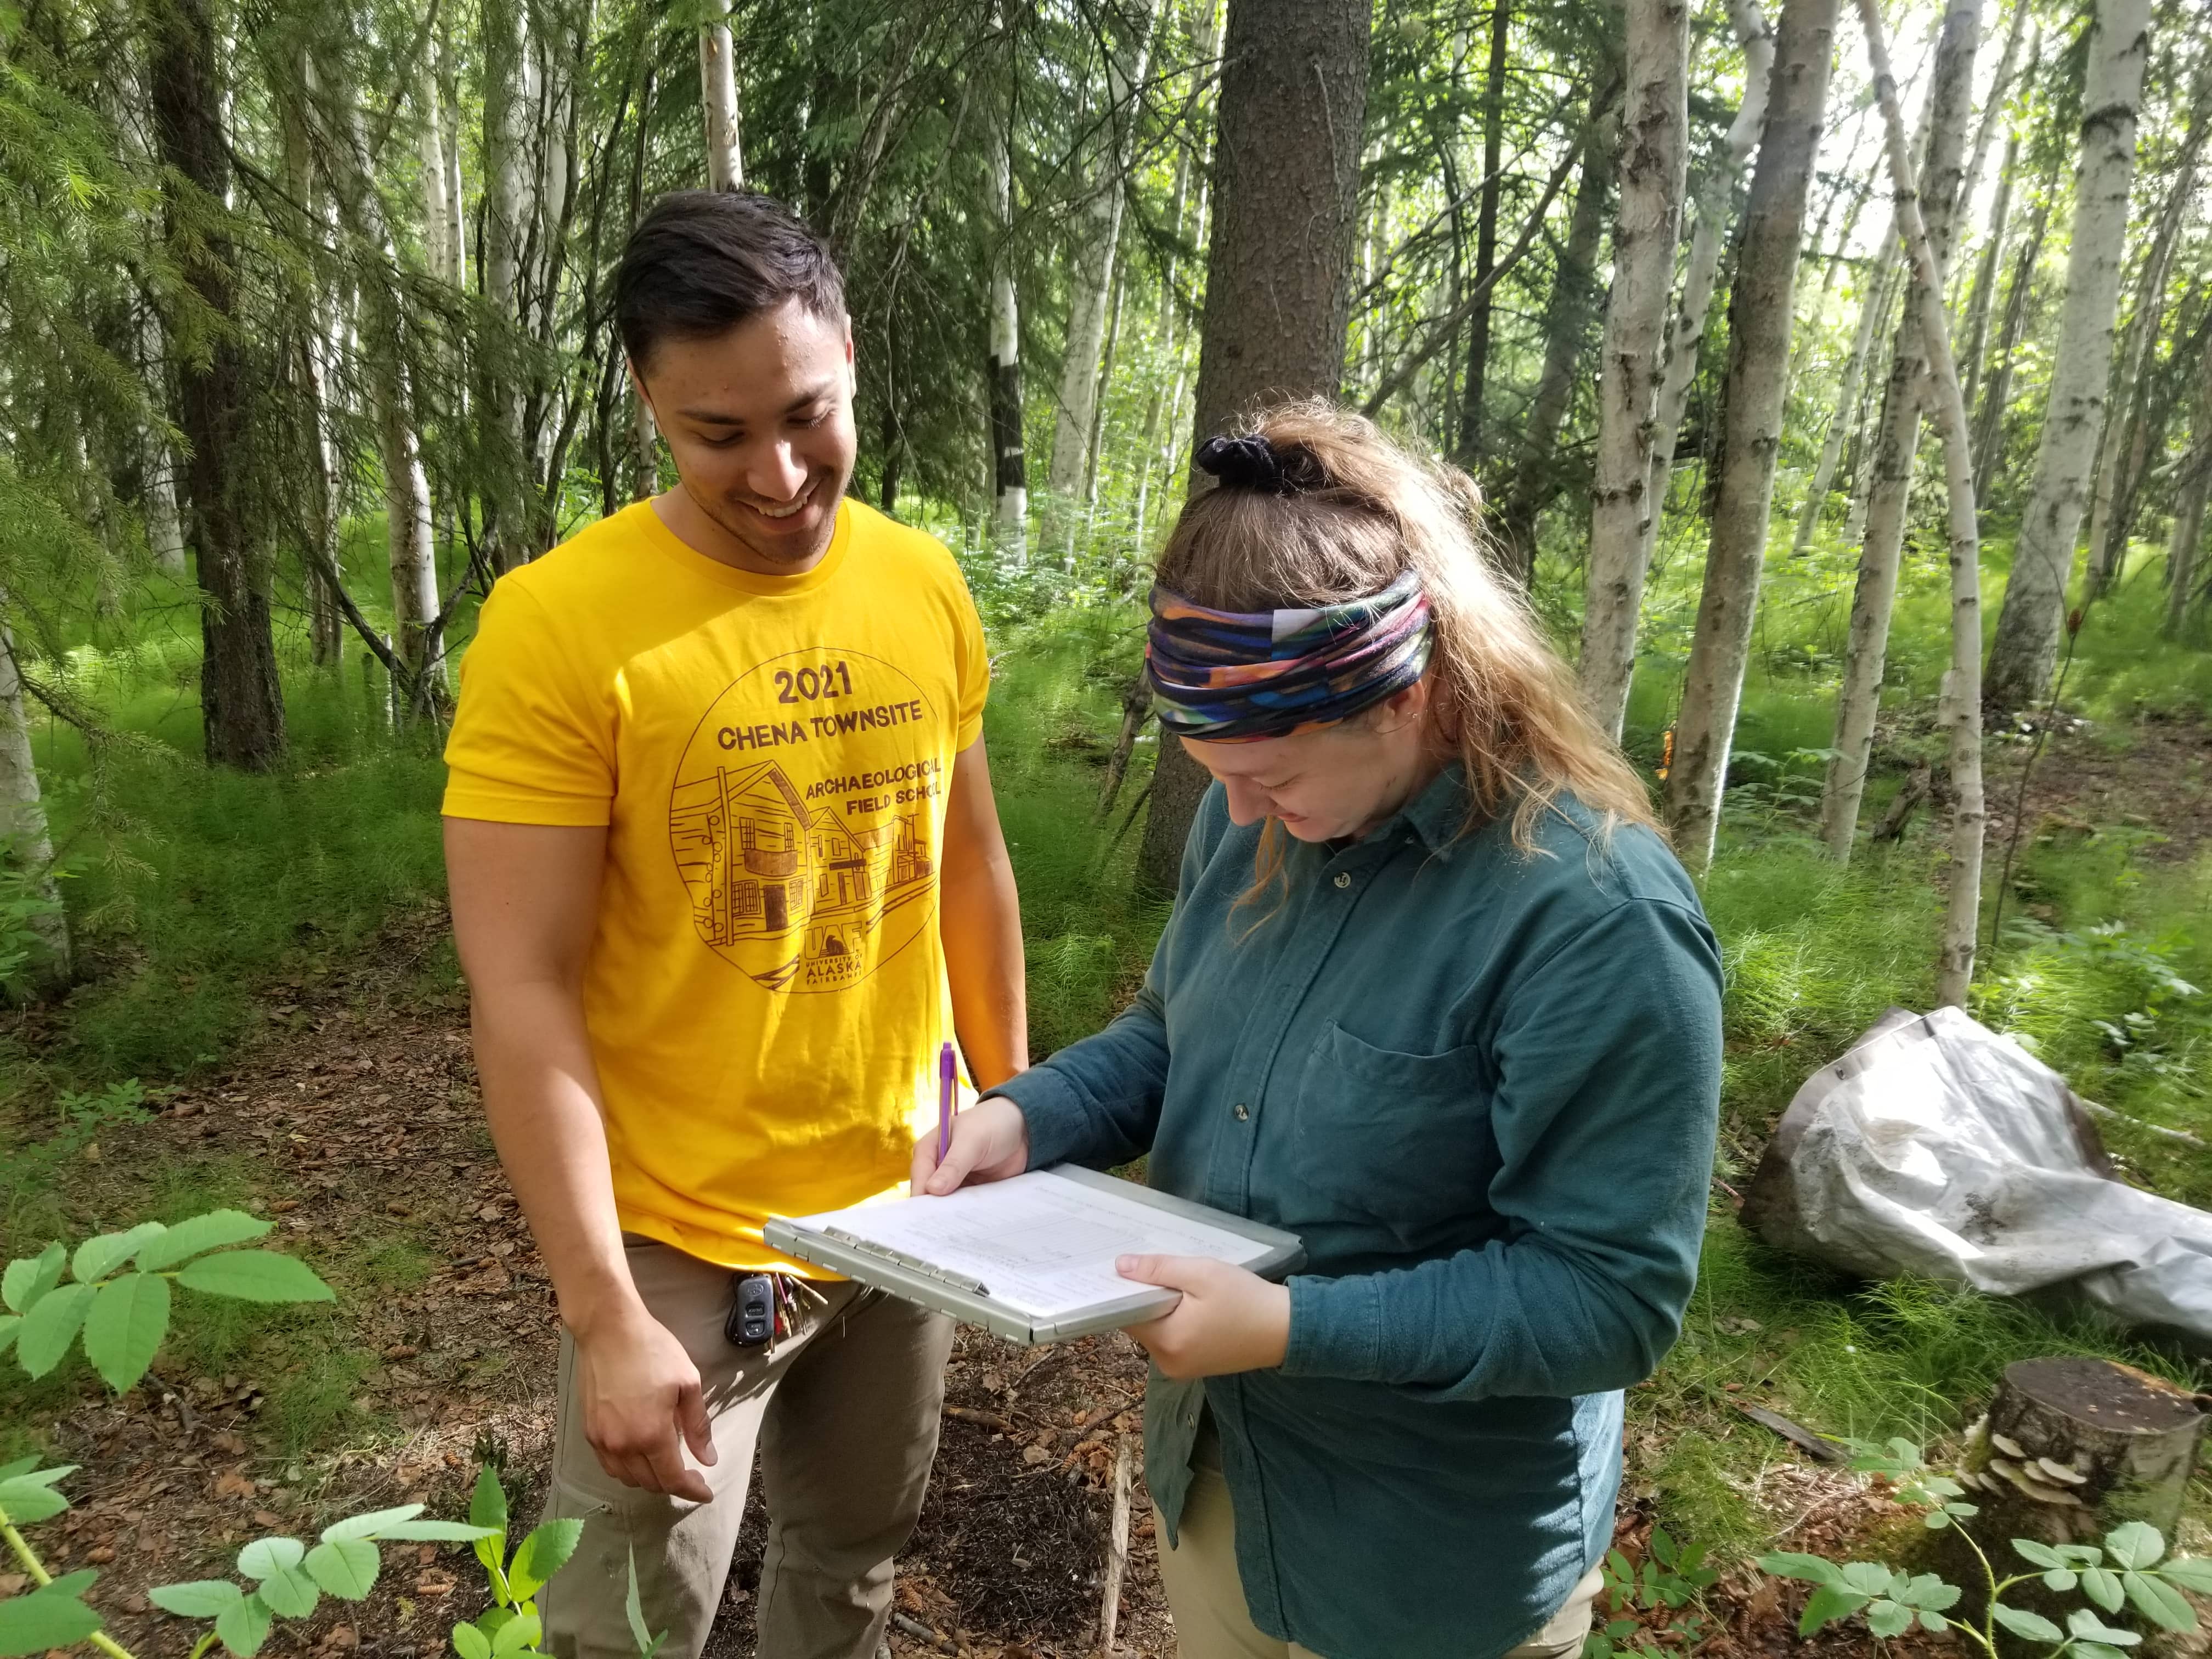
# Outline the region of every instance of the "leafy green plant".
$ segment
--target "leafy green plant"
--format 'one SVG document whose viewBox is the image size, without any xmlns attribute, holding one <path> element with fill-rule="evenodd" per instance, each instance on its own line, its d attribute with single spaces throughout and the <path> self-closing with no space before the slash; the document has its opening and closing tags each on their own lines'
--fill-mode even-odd
<svg viewBox="0 0 2212 1659">
<path fill-rule="evenodd" d="M 34 1379 L 51 1372 L 81 1336 L 85 1355 L 108 1385 L 120 1393 L 134 1385 L 149 1368 L 169 1326 L 173 1283 L 203 1294 L 269 1304 L 332 1301 L 335 1293 L 305 1263 L 279 1252 L 232 1249 L 268 1233 L 272 1223 L 225 1208 L 194 1217 L 173 1226 L 153 1221 L 83 1241 L 73 1251 L 57 1240 L 38 1255 L 13 1260 L 0 1277 L 0 1354 L 13 1349 L 18 1364 Z"/>
<path fill-rule="evenodd" d="M 341 1519 L 323 1530 L 312 1547 L 290 1536 L 269 1535 L 247 1543 L 237 1556 L 238 1572 L 252 1584 L 245 1589 L 231 1579 L 211 1579 L 157 1587 L 148 1593 L 155 1607 L 180 1617 L 211 1619 L 214 1626 L 193 1646 L 190 1659 L 199 1659 L 218 1643 L 236 1659 L 252 1659 L 269 1638 L 276 1617 L 301 1619 L 311 1616 L 323 1595 L 353 1601 L 367 1598 L 380 1571 L 380 1542 L 469 1541 L 480 1543 L 492 1530 L 477 1525 L 417 1519 L 425 1506 L 414 1504 Z"/>
<path fill-rule="evenodd" d="M 1666 1528 L 1656 1526 L 1650 1535 L 1647 1555 L 1639 1568 L 1620 1547 L 1609 1551 L 1601 1569 L 1604 1583 L 1603 1596 L 1610 1618 L 1592 1632 L 1584 1646 L 1583 1659 L 1614 1659 L 1614 1656 L 1655 1655 L 1668 1651 L 1694 1651 L 1705 1628 L 1703 1595 L 1719 1577 L 1718 1571 L 1705 1565 L 1705 1546 L 1680 1544 Z"/>
<path fill-rule="evenodd" d="M 507 1659 L 507 1656 L 538 1652 L 544 1628 L 535 1600 L 538 1590 L 574 1555 L 585 1523 L 579 1518 L 545 1521 L 525 1536 L 510 1557 L 506 1549 L 509 1513 L 505 1492 L 493 1468 L 481 1468 L 471 1502 L 470 1520 L 475 1528 L 475 1553 L 490 1580 L 494 1605 L 474 1621 L 455 1625 L 451 1639 L 459 1659 Z M 641 1613 L 632 1613 L 634 1627 L 641 1629 Z M 632 1562 L 631 1601 L 637 1601 Z"/>
<path fill-rule="evenodd" d="M 2124 1650 L 2142 1643 L 2141 1633 L 2103 1622 L 2130 1605 L 2138 1616 L 2167 1631 L 2193 1632 L 2198 1620 L 2182 1592 L 2212 1593 L 2212 1559 L 2166 1554 L 2166 1541 L 2157 1528 L 2142 1522 L 2124 1522 L 2107 1534 L 2102 1545 L 2051 1545 L 2014 1538 L 2011 1547 L 2033 1570 L 2002 1577 L 1983 1547 L 1961 1523 L 1978 1514 L 1978 1506 L 1961 1501 L 1961 1483 L 1928 1468 L 1919 1447 L 1899 1437 L 1878 1449 L 1854 1442 L 1853 1469 L 1887 1478 L 1899 1501 L 1922 1507 L 1925 1528 L 1954 1530 L 1984 1570 L 1987 1599 L 1980 1624 L 1952 1615 L 1964 1592 L 1933 1573 L 1911 1575 L 1880 1562 L 1838 1563 L 1816 1555 L 1777 1553 L 1759 1558 L 1764 1571 L 1815 1585 L 1798 1624 L 1801 1636 L 1859 1614 L 1876 1638 L 1899 1637 L 1916 1625 L 1930 1632 L 1954 1631 L 1996 1659 L 1999 1627 L 2022 1640 L 2049 1644 L 2052 1659 L 2127 1659 Z M 2071 1610 L 2063 1627 L 2041 1613 L 2004 1603 L 2004 1593 L 2033 1579 L 2055 1594 L 2079 1593 L 2094 1605 Z"/>
</svg>

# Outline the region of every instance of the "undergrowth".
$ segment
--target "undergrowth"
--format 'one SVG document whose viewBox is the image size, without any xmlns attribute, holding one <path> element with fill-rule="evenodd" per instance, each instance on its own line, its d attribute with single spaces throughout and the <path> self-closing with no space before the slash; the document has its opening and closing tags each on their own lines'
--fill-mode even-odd
<svg viewBox="0 0 2212 1659">
<path fill-rule="evenodd" d="M 1823 1432 L 1936 1443 L 1960 1425 L 2011 1358 L 2088 1351 L 2184 1375 L 2172 1357 L 2027 1306 L 1923 1283 L 1858 1285 L 1769 1250 L 1741 1228 L 1728 1201 L 1796 1088 L 1893 1006 L 1929 1006 L 1941 905 L 1942 848 L 1928 823 L 1838 868 L 1811 835 L 1850 606 L 1849 561 L 1825 538 L 1806 561 L 1776 556 L 1745 690 L 1719 855 L 1703 887 L 1727 967 L 1723 1148 L 1702 1279 L 1679 1347 L 1632 1402 L 1632 1463 L 1677 1532 L 1741 1557 L 1769 1541 L 1761 1473 L 1796 1455 L 1734 1406 L 1756 1401 Z M 357 645 L 336 672 L 285 661 L 292 754 L 272 776 L 212 774 L 198 758 L 197 630 L 178 608 L 143 611 L 136 641 L 82 647 L 49 666 L 118 734 L 93 749 L 65 724 L 42 721 L 33 738 L 69 872 L 65 896 L 92 975 L 65 1002 L 20 1017 L 0 1047 L 0 1146 L 9 1160 L 4 1232 L 21 1237 L 108 1189 L 75 1173 L 86 1147 L 157 1100 L 163 1085 L 222 1064 L 258 1030 L 256 991 L 357 951 L 395 915 L 440 899 L 437 734 L 390 726 L 379 678 L 361 674 Z M 2211 1133 L 2212 865 L 2152 866 L 2142 835 L 2121 824 L 2028 840 L 2014 872 L 2002 934 L 1986 947 L 1973 1012 L 2063 1071 L 2080 1092 L 2125 1115 L 2104 1129 L 2131 1174 L 2177 1199 L 2212 1206 L 2212 1152 L 2156 1128 Z M 1033 1053 L 1041 1056 L 1100 1027 L 1134 990 L 1165 912 L 1131 894 L 1141 817 L 1129 817 L 1152 764 L 1148 737 L 1112 811 L 1100 811 L 1101 781 L 1141 647 L 1141 608 L 1121 597 L 968 560 L 995 653 L 986 732 L 1001 817 L 1023 894 Z M 2157 580 L 2139 564 L 2082 631 L 2066 698 L 2119 746 L 2136 718 L 2203 718 L 2212 707 L 2212 656 L 2159 638 Z M 218 1377 L 248 1370 L 270 1390 L 270 1417 L 295 1452 L 359 1431 L 352 1402 L 362 1363 L 308 1310 L 248 1332 L 214 1318 L 179 1327 L 173 1363 Z M 1669 542 L 1653 580 L 1648 650 L 1631 698 L 1626 747 L 1649 774 L 1674 714 L 1695 605 L 1695 561 Z M 1917 544 L 1908 556 L 1885 693 L 1886 730 L 1923 730 L 1948 628 L 1939 547 Z M 398 1235 L 368 1241 L 330 1269 L 349 1295 L 405 1288 L 425 1262 Z M 252 1173 L 213 1164 L 180 1170 L 138 1211 L 155 1217 L 246 1195 Z M 46 1383 L 7 1398 L 1 1419 L 52 1407 Z M 1868 792 L 1870 818 L 1896 785 L 1894 759 L 1883 759 Z M 451 988 L 450 957 L 422 970 L 422 994 Z M 1987 549 L 1993 602 L 2008 548 Z"/>
</svg>

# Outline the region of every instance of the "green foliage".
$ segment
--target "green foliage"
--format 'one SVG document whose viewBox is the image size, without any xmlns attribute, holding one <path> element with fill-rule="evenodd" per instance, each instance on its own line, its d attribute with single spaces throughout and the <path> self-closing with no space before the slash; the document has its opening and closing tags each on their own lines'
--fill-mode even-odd
<svg viewBox="0 0 2212 1659">
<path fill-rule="evenodd" d="M 510 1655 L 537 1652 L 544 1632 L 534 1596 L 568 1560 L 579 1544 L 585 1522 L 580 1519 L 547 1520 L 526 1534 L 510 1557 L 506 1549 L 508 1515 L 506 1494 L 493 1468 L 488 1463 L 480 1468 L 469 1514 L 475 1531 L 474 1553 L 487 1572 L 494 1605 L 472 1623 L 456 1624 L 450 1635 L 459 1659 L 507 1659 Z M 630 1570 L 630 1622 L 642 1650 L 651 1658 L 637 1605 L 634 1559 Z"/>
<path fill-rule="evenodd" d="M 1671 1651 L 1695 1651 L 1706 1621 L 1703 1595 L 1720 1577 L 1718 1570 L 1707 1565 L 1705 1546 L 1680 1544 L 1663 1526 L 1653 1528 L 1641 1566 L 1616 1547 L 1601 1565 L 1604 1584 L 1601 1597 L 1607 1614 L 1585 1642 L 1582 1659 L 1613 1659 L 1615 1655 L 1654 1656 Z"/>
<path fill-rule="evenodd" d="M 474 1524 L 417 1519 L 425 1506 L 416 1504 L 346 1517 L 324 1528 L 313 1547 L 289 1536 L 270 1535 L 250 1541 L 236 1555 L 236 1570 L 252 1588 L 225 1579 L 196 1581 L 154 1588 L 148 1595 L 155 1606 L 176 1616 L 214 1620 L 214 1629 L 193 1649 L 196 1656 L 218 1643 L 236 1659 L 250 1659 L 269 1638 L 275 1620 L 311 1617 L 323 1595 L 347 1601 L 362 1601 L 373 1589 L 380 1568 L 380 1542 L 474 1542 L 488 1535 L 489 1529 Z"/>
<path fill-rule="evenodd" d="M 203 1294 L 263 1303 L 330 1301 L 333 1292 L 305 1263 L 278 1252 L 229 1249 L 268 1233 L 271 1224 L 235 1211 L 219 1210 L 168 1226 L 154 1221 L 87 1239 L 72 1254 L 58 1240 L 39 1255 L 11 1261 L 0 1279 L 0 1352 L 12 1346 L 19 1365 L 34 1379 L 53 1370 L 81 1334 L 86 1356 L 106 1382 L 118 1392 L 132 1387 L 150 1366 L 167 1330 L 171 1308 L 170 1280 Z"/>
<path fill-rule="evenodd" d="M 1802 1637 L 1861 1614 L 1876 1638 L 1900 1637 L 1916 1623 L 1932 1633 L 1951 1629 L 1998 1659 L 1997 1629 L 2076 1659 L 2124 1659 L 2121 1650 L 2141 1644 L 2141 1633 L 2106 1625 L 2101 1615 L 2120 1615 L 2124 1607 L 2162 1630 L 2186 1633 L 2198 1627 L 2194 1611 L 2180 1591 L 2212 1589 L 2212 1559 L 2166 1554 L 2166 1540 L 2156 1528 L 2139 1521 L 2124 1523 L 2107 1533 L 2102 1545 L 2050 1545 L 2015 1537 L 2011 1548 L 2037 1571 L 2003 1576 L 1963 1524 L 1978 1511 L 1960 1499 L 1961 1484 L 1928 1468 L 1920 1447 L 1899 1437 L 1881 1446 L 1854 1441 L 1853 1470 L 1885 1479 L 1899 1501 L 1922 1509 L 1923 1525 L 1937 1530 L 1956 1527 L 1984 1572 L 1982 1623 L 1952 1613 L 1963 1591 L 1932 1573 L 1911 1576 L 1879 1562 L 1838 1563 L 1817 1555 L 1771 1552 L 1758 1559 L 1762 1571 L 1814 1585 L 1799 1622 Z M 2063 1628 L 2039 1613 L 2004 1603 L 2004 1593 L 2033 1578 L 2053 1594 L 2081 1593 L 2095 1605 L 2070 1611 Z"/>
</svg>

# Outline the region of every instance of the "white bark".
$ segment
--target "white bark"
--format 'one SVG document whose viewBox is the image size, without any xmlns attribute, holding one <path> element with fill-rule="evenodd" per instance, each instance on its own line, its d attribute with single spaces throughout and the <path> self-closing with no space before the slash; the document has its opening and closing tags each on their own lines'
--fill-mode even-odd
<svg viewBox="0 0 2212 1659">
<path fill-rule="evenodd" d="M 1929 356 L 1917 270 L 1910 273 L 1872 465 L 1865 534 L 1857 569 L 1831 757 L 1823 787 L 1820 833 L 1830 854 L 1841 862 L 1850 857 L 1870 760 L 1925 400 Z M 1898 199 L 1892 228 L 1901 234 L 1908 206 L 1926 233 L 1937 273 L 1935 303 L 1943 305 L 1943 283 L 1966 161 L 1974 58 L 1980 29 L 1981 0 L 1952 0 L 1946 9 L 1929 92 L 1927 157 L 1919 172 L 1923 186 Z"/>
<path fill-rule="evenodd" d="M 299 376 L 300 398 L 307 430 L 307 526 L 316 549 L 305 578 L 311 660 L 319 666 L 334 665 L 340 660 L 342 644 L 340 610 L 331 575 L 342 570 L 342 463 L 330 420 L 330 369 L 340 359 L 339 324 L 331 297 L 317 280 L 309 287 L 292 366 Z M 307 124 L 307 100 L 286 100 L 281 107 L 281 138 L 288 190 L 314 222 L 319 239 L 335 246 L 338 232 L 331 193 L 319 185 Z M 313 89 L 313 75 L 304 52 L 292 64 L 301 87 Z"/>
<path fill-rule="evenodd" d="M 1133 40 L 1124 49 L 1104 46 L 1106 105 L 1100 113 L 1082 177 L 1088 193 L 1075 212 L 1070 276 L 1070 309 L 1057 404 L 1055 437 L 1047 482 L 1054 496 L 1065 500 L 1081 493 L 1086 478 L 1098 392 L 1098 374 L 1112 294 L 1124 198 L 1123 184 L 1135 122 L 1130 100 L 1145 79 L 1158 0 L 1138 0 Z"/>
<path fill-rule="evenodd" d="M 447 221 L 441 239 L 447 258 L 446 277 L 457 289 L 465 291 L 468 285 L 468 229 L 465 191 L 461 155 L 463 147 L 458 94 L 449 44 L 442 23 L 436 52 L 438 68 L 436 94 L 442 114 L 443 131 L 448 140 L 446 149 L 446 183 L 443 193 Z"/>
<path fill-rule="evenodd" d="M 1693 869 L 1704 869 L 1712 856 L 1768 540 L 1773 483 L 1782 432 L 1795 300 L 1812 169 L 1822 130 L 1838 0 L 1784 0 L 1779 39 L 1767 46 L 1778 70 L 1778 85 L 1745 210 L 1740 255 L 1730 301 L 1730 344 L 1717 496 L 1700 603 L 1684 685 L 1665 803 L 1679 851 Z"/>
<path fill-rule="evenodd" d="M 1858 407 L 1862 381 L 1880 319 L 1887 308 L 1896 264 L 1893 239 L 1887 243 L 1869 274 L 1853 342 L 1844 365 L 1837 399 L 1802 507 L 1793 542 L 1792 556 L 1806 554 L 1821 515 L 1840 456 Z"/>
<path fill-rule="evenodd" d="M 1644 523 L 1639 562 L 1647 569 L 1656 545 L 1680 428 L 1697 372 L 1727 229 L 1734 213 L 1735 198 L 1744 165 L 1759 142 L 1766 119 L 1770 80 L 1777 48 L 1774 29 L 1754 0 L 1731 0 L 1729 15 L 1745 58 L 1745 93 L 1736 117 L 1724 137 L 1718 166 L 1697 203 L 1680 300 L 1671 324 L 1658 402 L 1650 468 L 1650 512 Z"/>
<path fill-rule="evenodd" d="M 53 854 L 46 813 L 42 799 L 11 631 L 0 623 L 0 837 L 4 837 L 9 860 L 30 877 L 31 895 L 52 905 L 51 912 L 28 919 L 27 925 L 37 938 L 43 959 L 31 964 L 35 980 L 50 988 L 67 983 L 72 973 L 71 939 L 52 869 Z"/>
<path fill-rule="evenodd" d="M 333 181 L 356 235 L 371 256 L 363 264 L 363 295 L 373 328 L 363 365 L 374 415 L 387 514 L 387 541 L 395 651 L 416 684 L 418 703 L 441 702 L 447 690 L 442 645 L 436 625 L 439 611 L 432 503 L 414 415 L 410 375 L 399 348 L 402 337 L 396 244 L 388 215 L 366 159 L 370 153 L 360 112 L 347 88 L 339 89 L 348 102 L 343 127 L 325 148 L 336 157 L 340 175 Z"/>
<path fill-rule="evenodd" d="M 149 544 L 156 568 L 167 575 L 181 579 L 186 573 L 185 545 L 175 486 L 175 459 L 167 442 L 148 423 L 141 422 L 140 430 L 145 504 L 144 515 Z M 142 372 L 147 378 L 150 400 L 157 409 L 167 404 L 164 337 L 159 318 L 149 305 L 139 313 L 138 331 Z"/>
<path fill-rule="evenodd" d="M 525 332 L 521 264 L 533 210 L 524 124 L 531 110 L 522 0 L 487 0 L 482 9 L 484 36 L 483 151 L 487 191 L 484 206 L 484 290 L 496 324 L 483 339 L 483 386 L 491 405 L 486 428 L 489 466 L 484 486 L 495 521 L 490 528 L 490 560 L 498 573 L 526 562 L 530 554 L 526 505 L 531 489 L 524 439 L 524 395 L 516 349 Z"/>
<path fill-rule="evenodd" d="M 2212 495 L 2212 334 L 2208 336 L 2200 366 L 2191 416 L 2191 446 L 2184 461 L 2185 472 L 2168 538 L 2167 596 L 2163 632 L 2168 639 L 2179 636 L 2197 596 L 2198 563 L 2208 496 Z"/>
<path fill-rule="evenodd" d="M 699 53 L 709 188 L 719 191 L 742 189 L 744 180 L 741 144 L 741 129 L 731 33 L 726 15 L 700 27 Z"/>
<path fill-rule="evenodd" d="M 1686 161 L 1688 0 L 1641 0 L 1627 9 L 1624 117 L 1618 214 L 1613 236 L 1613 270 L 1602 345 L 1590 539 L 1579 673 L 1585 702 L 1607 735 L 1619 737 L 1628 702 L 1643 589 L 1647 571 L 1645 520 L 1659 510 L 1650 489 L 1663 329 L 1681 214 Z"/>
<path fill-rule="evenodd" d="M 2166 294 L 2176 245 L 2194 194 L 2197 167 L 2207 126 L 2201 111 L 2172 165 L 2173 175 L 2143 267 L 2124 339 L 2118 384 L 2122 400 L 2101 443 L 2087 534 L 2089 587 L 2093 596 L 2103 593 L 2124 567 L 2128 525 L 2113 520 L 2116 507 L 2124 518 L 2128 497 L 2147 456 L 2148 433 L 2144 417 L 2146 399 L 2152 394 L 2147 380 L 2154 362 L 2166 311 Z"/>
<path fill-rule="evenodd" d="M 2016 131 L 2008 135 L 2004 160 L 1992 206 L 1990 224 L 1968 303 L 1965 324 L 1966 343 L 1962 357 L 1962 392 L 1971 415 L 1976 405 L 1980 368 L 1987 349 L 1989 329 L 2008 220 L 2014 174 L 2019 161 L 2020 140 Z"/>
<path fill-rule="evenodd" d="M 1944 1004 L 1963 1006 L 1972 981 L 1978 931 L 1981 866 L 1986 818 L 1982 775 L 1981 644 L 1978 519 L 1967 417 L 1948 333 L 1942 267 L 1914 193 L 1911 165 L 1882 34 L 1878 0 L 1857 0 L 1889 139 L 1888 149 L 1901 232 L 1911 258 L 1929 386 L 1926 403 L 1942 438 L 1947 489 L 1953 633 L 1952 665 L 1945 676 L 1938 720 L 1948 733 L 1954 806 L 1950 827 L 1947 913 L 1939 961 L 1938 1000 Z"/>
<path fill-rule="evenodd" d="M 453 213 L 448 194 L 452 184 L 442 126 L 443 112 L 434 57 L 426 51 L 418 91 L 420 156 L 424 192 L 423 235 L 426 260 L 430 274 L 444 283 L 453 283 L 452 250 L 448 244 L 453 230 Z"/>
<path fill-rule="evenodd" d="M 2055 668 L 2075 553 L 2106 405 L 2135 159 L 2137 112 L 2148 47 L 2151 0 L 2099 0 L 2090 35 L 2067 284 L 2046 410 L 2030 489 L 1990 659 L 1986 695 L 1993 708 L 2014 709 L 2034 704 L 2045 694 Z"/>
<path fill-rule="evenodd" d="M 1024 436 L 1018 298 L 1013 278 L 1014 252 L 1010 242 L 1013 221 L 1012 171 L 1007 125 L 994 119 L 990 137 L 993 199 L 1000 241 L 991 276 L 989 362 L 994 481 L 993 539 L 1001 556 L 1018 567 L 1027 563 L 1027 471 Z"/>
</svg>

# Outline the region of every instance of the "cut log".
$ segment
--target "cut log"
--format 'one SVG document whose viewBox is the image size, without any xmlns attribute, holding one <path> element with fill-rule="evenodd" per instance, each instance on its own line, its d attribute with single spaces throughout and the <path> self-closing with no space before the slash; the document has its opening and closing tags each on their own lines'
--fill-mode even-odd
<svg viewBox="0 0 2212 1659">
<path fill-rule="evenodd" d="M 2123 1522 L 2145 1521 L 2172 1541 L 2203 1431 L 2204 1417 L 2198 1396 L 2131 1367 L 2095 1358 L 2061 1358 L 2019 1361 L 2007 1368 L 1985 1421 L 1970 1440 L 1962 1468 L 1972 1476 L 1982 1512 L 1971 1525 L 1981 1539 L 2029 1538 L 2052 1544 L 2095 1541 Z"/>
</svg>

